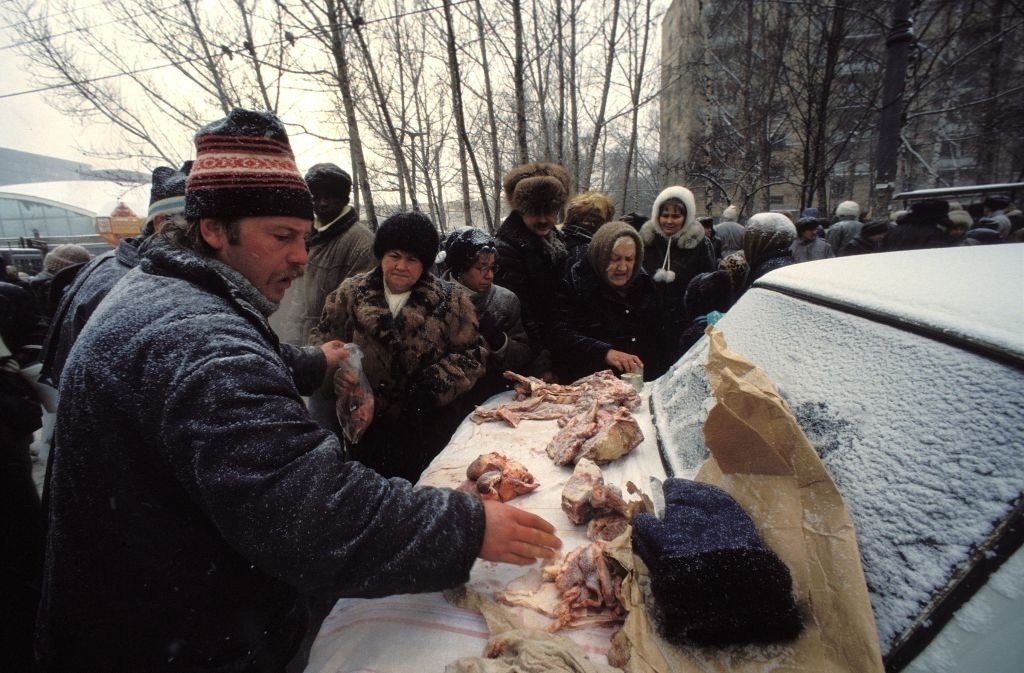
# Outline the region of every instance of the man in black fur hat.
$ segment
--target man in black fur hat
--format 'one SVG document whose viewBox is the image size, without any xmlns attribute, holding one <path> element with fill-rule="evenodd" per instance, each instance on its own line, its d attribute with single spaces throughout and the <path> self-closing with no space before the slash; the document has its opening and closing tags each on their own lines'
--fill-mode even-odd
<svg viewBox="0 0 1024 673">
<path fill-rule="evenodd" d="M 526 373 L 553 381 L 547 335 L 553 308 L 553 298 L 561 279 L 568 253 L 562 234 L 556 227 L 559 213 L 570 195 L 570 176 L 560 164 L 539 162 L 520 165 L 510 170 L 503 179 L 503 188 L 507 202 L 512 209 L 496 233 L 501 266 L 494 281 L 518 295 L 523 308 L 523 320 L 536 357 Z"/>
</svg>

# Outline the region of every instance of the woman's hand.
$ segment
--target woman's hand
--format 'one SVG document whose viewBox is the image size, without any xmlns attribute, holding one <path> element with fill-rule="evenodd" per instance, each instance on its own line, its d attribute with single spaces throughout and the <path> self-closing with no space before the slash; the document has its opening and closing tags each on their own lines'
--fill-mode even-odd
<svg viewBox="0 0 1024 673">
<path fill-rule="evenodd" d="M 483 542 L 478 556 L 484 560 L 522 565 L 529 565 L 539 558 L 549 559 L 554 557 L 562 542 L 554 533 L 554 527 L 541 517 L 509 505 L 496 501 L 483 501 L 486 522 Z"/>
<path fill-rule="evenodd" d="M 605 362 L 612 367 L 622 372 L 638 372 L 642 370 L 644 366 L 642 361 L 638 356 L 612 349 L 610 349 L 605 356 Z"/>
</svg>

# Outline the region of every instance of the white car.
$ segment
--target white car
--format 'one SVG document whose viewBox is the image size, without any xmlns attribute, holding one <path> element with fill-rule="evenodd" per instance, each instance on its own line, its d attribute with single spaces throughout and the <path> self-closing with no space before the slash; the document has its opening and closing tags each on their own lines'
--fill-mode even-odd
<svg viewBox="0 0 1024 673">
<path fill-rule="evenodd" d="M 1024 244 L 1006 244 L 853 256 L 794 265 L 770 273 L 758 281 L 717 324 L 730 348 L 760 366 L 777 386 L 839 488 L 853 518 L 887 671 L 1006 673 L 1024 671 L 1024 556 L 1022 552 L 1024 492 Z M 708 351 L 705 336 L 664 376 L 651 385 L 651 405 L 668 473 L 689 474 L 708 456 L 701 432 L 711 397 L 703 366 Z"/>
</svg>

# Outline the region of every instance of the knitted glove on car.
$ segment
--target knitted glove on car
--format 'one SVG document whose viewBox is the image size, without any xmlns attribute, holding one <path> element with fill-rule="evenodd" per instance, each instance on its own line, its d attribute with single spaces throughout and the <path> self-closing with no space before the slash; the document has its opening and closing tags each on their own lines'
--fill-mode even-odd
<svg viewBox="0 0 1024 673">
<path fill-rule="evenodd" d="M 733 498 L 722 489 L 699 482 L 672 478 L 664 481 L 665 513 L 661 520 L 649 514 L 641 514 L 635 519 L 632 539 L 634 551 L 643 559 L 650 571 L 654 621 L 664 639 L 679 645 L 717 645 L 771 642 L 794 639 L 800 632 L 803 625 L 792 594 L 792 581 L 788 568 L 762 541 L 750 518 Z"/>
</svg>

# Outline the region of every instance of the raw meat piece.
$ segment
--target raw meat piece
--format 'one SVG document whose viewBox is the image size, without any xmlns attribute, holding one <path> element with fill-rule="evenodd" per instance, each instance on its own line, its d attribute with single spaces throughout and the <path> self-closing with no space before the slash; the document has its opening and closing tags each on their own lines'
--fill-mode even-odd
<svg viewBox="0 0 1024 673">
<path fill-rule="evenodd" d="M 627 454 L 637 447 L 643 440 L 643 434 L 638 424 L 628 408 L 620 406 L 609 408 L 594 400 L 588 410 L 573 417 L 555 436 L 545 449 L 556 465 L 565 465 L 577 463 L 581 458 L 589 458 L 600 464 L 609 462 Z"/>
<path fill-rule="evenodd" d="M 459 490 L 476 493 L 483 499 L 505 502 L 519 495 L 531 492 L 539 486 L 532 475 L 524 465 L 497 452 L 492 452 L 480 455 L 467 469 L 467 481 L 460 485 Z"/>
<path fill-rule="evenodd" d="M 599 540 L 571 551 L 559 566 L 549 566 L 544 569 L 545 581 L 553 581 L 562 596 L 555 610 L 555 622 L 547 629 L 551 632 L 579 625 L 585 620 L 588 625 L 592 623 L 592 618 L 598 614 L 607 623 L 621 622 L 626 615 L 620 601 L 621 584 L 625 573 L 617 563 L 604 555 L 605 542 Z"/>
<path fill-rule="evenodd" d="M 592 460 L 584 458 L 578 462 L 571 477 L 567 481 L 561 496 L 561 507 L 573 524 L 583 524 L 599 516 L 617 515 L 629 523 L 637 513 L 647 510 L 643 500 L 628 502 L 623 499 L 620 489 L 613 485 L 605 484 L 601 469 Z"/>
</svg>

